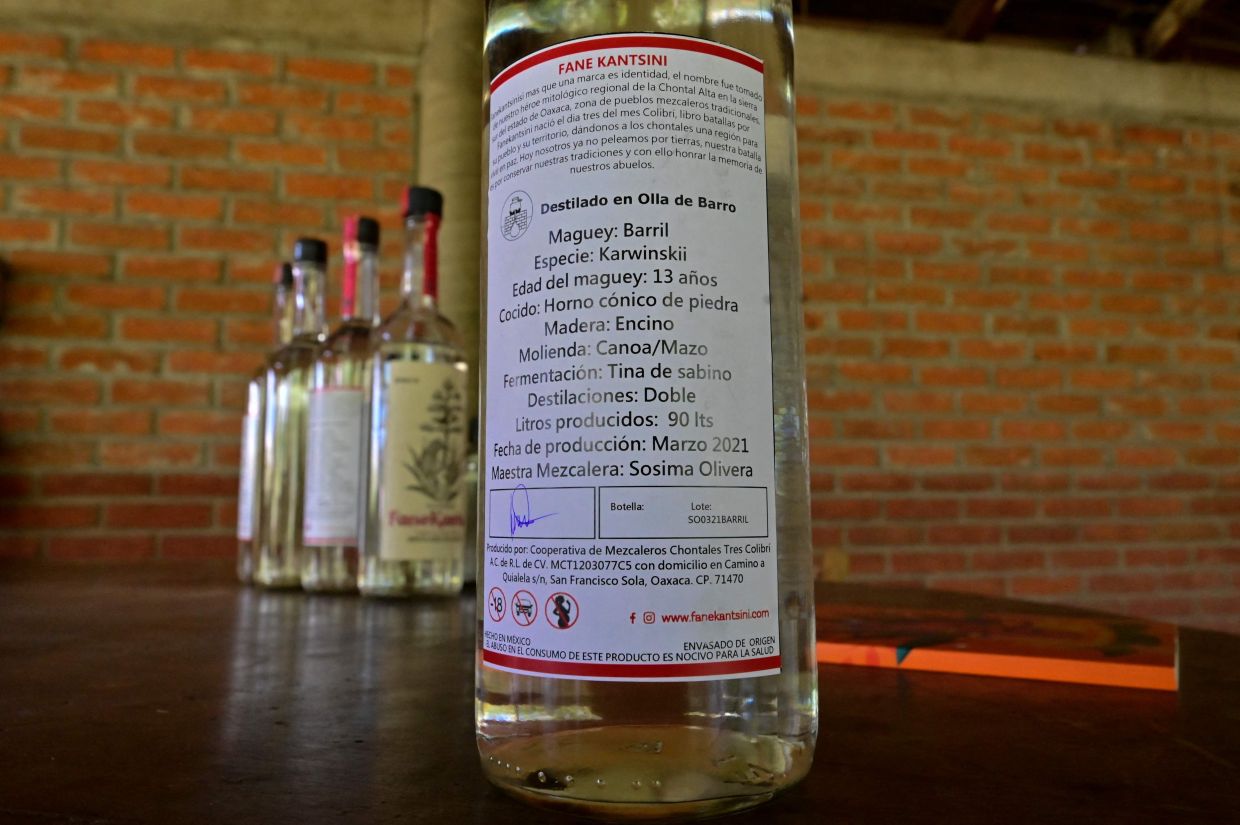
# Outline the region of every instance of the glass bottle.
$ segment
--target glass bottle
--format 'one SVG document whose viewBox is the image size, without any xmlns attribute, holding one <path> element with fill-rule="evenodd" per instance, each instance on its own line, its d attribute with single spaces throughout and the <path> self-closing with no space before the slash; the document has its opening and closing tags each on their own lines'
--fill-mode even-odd
<svg viewBox="0 0 1240 825">
<path fill-rule="evenodd" d="M 304 521 L 304 547 L 301 557 L 301 584 L 307 591 L 342 592 L 357 590 L 357 537 L 366 434 L 365 405 L 370 383 L 369 337 L 377 318 L 378 250 L 380 234 L 377 220 L 353 215 L 345 220 L 341 309 L 342 323 L 319 348 L 313 367 L 307 417 L 307 443 Z"/>
<path fill-rule="evenodd" d="M 300 561 L 304 503 L 303 490 L 306 436 L 306 408 L 315 353 L 325 336 L 323 297 L 328 244 L 317 238 L 300 238 L 295 242 L 293 268 L 293 334 L 289 343 L 274 354 L 267 369 L 263 441 L 263 491 L 266 504 L 262 510 L 261 539 L 254 575 L 255 584 L 272 589 L 300 587 Z"/>
<path fill-rule="evenodd" d="M 262 448 L 263 418 L 267 364 L 265 360 L 252 375 L 247 386 L 246 406 L 242 424 L 242 448 L 238 500 L 237 527 L 238 546 L 237 569 L 238 580 L 247 584 L 252 582 L 257 544 L 255 540 L 259 532 L 263 502 L 262 489 Z M 292 329 L 292 302 L 289 298 L 293 285 L 292 265 L 286 262 L 276 268 L 273 289 L 273 354 L 290 341 Z"/>
<path fill-rule="evenodd" d="M 442 211 L 442 195 L 431 188 L 409 187 L 404 212 L 406 241 L 401 303 L 371 334 L 371 359 L 370 439 L 358 589 L 367 596 L 452 595 L 462 588 L 461 549 L 464 538 L 465 508 L 461 479 L 464 466 L 467 414 L 465 409 L 467 365 L 458 331 L 438 310 L 437 234 Z"/>
<path fill-rule="evenodd" d="M 484 773 L 504 791 L 535 804 L 607 817 L 695 817 L 750 807 L 792 785 L 808 772 L 817 735 L 817 690 L 800 297 L 791 9 L 789 0 L 619 0 L 612 2 L 489 0 L 485 39 L 484 180 L 488 182 L 483 290 L 481 489 L 485 551 L 478 576 L 477 738 Z M 545 343 L 572 356 L 552 363 L 587 370 L 589 381 L 557 385 L 585 395 L 512 395 L 509 381 L 535 375 L 513 357 Z M 600 447 L 572 481 L 552 478 L 545 455 L 527 459 L 529 442 L 629 439 L 625 448 Z M 736 629 L 714 644 L 743 646 L 742 657 L 773 649 L 771 671 L 725 679 L 729 655 L 677 635 L 721 633 Z M 736 520 L 741 514 L 762 538 L 700 538 L 745 530 L 708 519 Z M 727 472 L 762 476 L 757 505 Z M 651 296 L 659 306 L 598 312 L 598 305 Z M 555 246 L 554 254 L 586 254 L 539 270 L 535 252 Z M 603 344 L 630 347 L 610 365 L 593 358 Z M 617 248 L 652 257 L 611 264 Z M 734 583 L 737 575 L 764 582 L 762 593 Z M 600 273 L 621 277 L 626 271 L 644 278 L 601 284 Z M 646 401 L 646 387 L 679 401 Z M 534 304 L 534 318 L 515 315 L 522 302 Z M 676 352 L 677 341 L 699 349 L 687 357 Z M 664 381 L 669 367 L 689 379 Z M 733 433 L 720 422 L 747 422 Z M 642 354 L 643 341 L 662 354 Z"/>
</svg>

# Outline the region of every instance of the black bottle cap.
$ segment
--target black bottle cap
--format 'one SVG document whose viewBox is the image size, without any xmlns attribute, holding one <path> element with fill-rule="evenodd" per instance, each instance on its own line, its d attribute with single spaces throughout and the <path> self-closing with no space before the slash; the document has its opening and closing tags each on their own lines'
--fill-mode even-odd
<svg viewBox="0 0 1240 825">
<path fill-rule="evenodd" d="M 275 270 L 274 277 L 275 284 L 284 288 L 292 288 L 294 281 L 292 264 L 286 261 L 278 265 Z"/>
<path fill-rule="evenodd" d="M 294 245 L 294 261 L 300 263 L 313 263 L 325 266 L 328 259 L 328 244 L 319 238 L 303 237 L 297 239 Z"/>
<path fill-rule="evenodd" d="M 380 240 L 380 227 L 378 221 L 368 216 L 350 216 L 345 222 L 345 241 L 354 241 L 362 245 L 378 247 Z"/>
<path fill-rule="evenodd" d="M 412 186 L 406 190 L 404 217 L 406 218 L 418 214 L 429 214 L 442 215 L 443 203 L 443 196 L 439 191 L 428 187 Z"/>
</svg>

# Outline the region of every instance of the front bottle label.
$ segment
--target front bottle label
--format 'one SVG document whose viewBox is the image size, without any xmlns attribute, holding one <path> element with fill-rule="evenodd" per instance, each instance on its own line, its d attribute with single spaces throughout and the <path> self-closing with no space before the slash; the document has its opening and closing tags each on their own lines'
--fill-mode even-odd
<svg viewBox="0 0 1240 825">
<path fill-rule="evenodd" d="M 383 368 L 389 371 L 382 439 L 382 473 L 379 491 L 379 557 L 386 560 L 421 561 L 447 561 L 460 559 L 465 533 L 466 410 L 465 371 L 451 364 L 402 361 L 389 361 Z"/>
<path fill-rule="evenodd" d="M 623 34 L 579 39 L 533 53 L 492 80 L 489 182 L 484 519 L 484 663 L 493 668 L 550 677 L 642 681 L 740 678 L 780 673 L 763 65 L 751 55 L 708 41 L 671 35 Z"/>
<path fill-rule="evenodd" d="M 336 546 L 356 546 L 357 538 L 361 471 L 364 397 L 361 388 L 331 387 L 313 390 L 310 394 L 307 415 L 307 445 L 303 526 L 304 544 L 311 547 Z"/>
</svg>

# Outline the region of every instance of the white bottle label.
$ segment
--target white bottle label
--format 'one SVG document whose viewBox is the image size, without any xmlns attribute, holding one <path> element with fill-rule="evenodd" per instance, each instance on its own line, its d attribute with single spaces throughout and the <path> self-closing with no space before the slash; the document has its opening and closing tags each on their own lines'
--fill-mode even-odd
<svg viewBox="0 0 1240 825">
<path fill-rule="evenodd" d="M 348 387 L 317 388 L 310 393 L 307 414 L 307 448 L 305 478 L 305 500 L 303 522 L 304 542 L 305 546 L 355 546 L 357 542 L 361 468 L 364 396 L 361 389 Z"/>
<path fill-rule="evenodd" d="M 463 487 L 466 445 L 465 372 L 448 363 L 393 361 L 384 366 L 390 371 L 382 445 L 382 475 L 379 492 L 379 557 L 386 560 L 427 561 L 447 561 L 460 559 L 465 531 L 465 493 Z"/>
<path fill-rule="evenodd" d="M 491 84 L 485 438 L 485 534 L 483 662 L 493 668 L 548 677 L 633 681 L 726 679 L 780 673 L 763 74 L 760 60 L 727 46 L 679 35 L 623 34 L 578 39 L 531 54 L 502 72 Z"/>
<path fill-rule="evenodd" d="M 253 414 L 246 412 L 242 424 L 242 444 L 237 516 L 237 539 L 243 541 L 252 541 L 254 532 L 254 517 L 253 506 L 256 478 L 258 451 L 258 433 L 259 423 Z"/>
</svg>

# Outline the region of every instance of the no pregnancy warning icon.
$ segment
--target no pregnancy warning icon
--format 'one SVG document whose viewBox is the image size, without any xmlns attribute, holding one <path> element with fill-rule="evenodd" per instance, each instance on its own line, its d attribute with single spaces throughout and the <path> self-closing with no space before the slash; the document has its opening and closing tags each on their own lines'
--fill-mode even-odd
<svg viewBox="0 0 1240 825">
<path fill-rule="evenodd" d="M 544 610 L 544 614 L 552 627 L 563 630 L 571 628 L 577 621 L 579 614 L 578 604 L 574 598 L 568 594 L 561 592 L 557 592 L 548 598 Z"/>
</svg>

